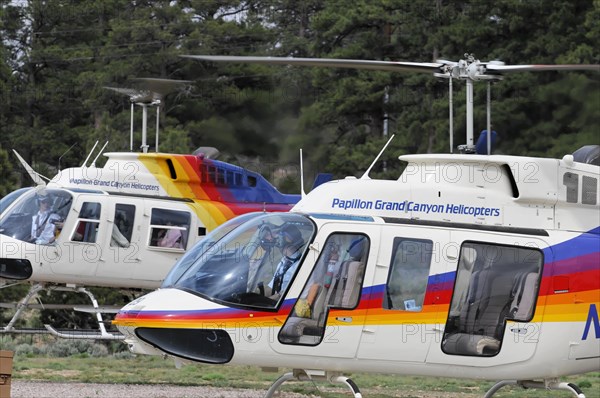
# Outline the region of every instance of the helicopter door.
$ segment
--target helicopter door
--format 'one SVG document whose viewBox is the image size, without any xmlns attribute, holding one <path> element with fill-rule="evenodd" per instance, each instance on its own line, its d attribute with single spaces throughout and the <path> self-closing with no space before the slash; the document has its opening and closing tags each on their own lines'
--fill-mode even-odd
<svg viewBox="0 0 600 398">
<path fill-rule="evenodd" d="M 374 237 L 378 236 L 378 228 L 366 225 L 356 229 L 348 228 L 340 232 L 338 223 L 337 228 L 325 224 L 321 229 L 321 240 L 317 239 L 310 247 L 321 247 L 315 264 L 311 262 L 313 250 L 309 253 L 290 291 L 290 295 L 295 298 L 289 314 L 272 344 L 274 350 L 281 353 L 351 358 L 355 357 L 364 324 L 364 310 L 360 308 L 359 303 L 368 301 L 368 296 L 363 287 L 363 281 L 372 279 L 376 252 L 370 250 Z"/>
<path fill-rule="evenodd" d="M 99 195 L 97 196 L 81 196 L 77 198 L 71 214 L 77 214 L 74 225 L 69 222 L 72 227 L 70 231 L 62 231 L 61 236 L 68 232 L 68 239 L 63 241 L 61 247 L 63 251 L 59 261 L 52 262 L 51 266 L 54 273 L 59 274 L 79 275 L 84 276 L 95 274 L 98 262 L 102 256 L 102 248 L 101 244 L 104 234 L 105 226 L 102 220 L 105 219 L 106 205 L 104 196 Z"/>
<path fill-rule="evenodd" d="M 358 355 L 362 359 L 387 360 L 402 360 L 412 362 L 424 362 L 430 345 L 439 339 L 439 325 L 442 316 L 440 312 L 440 289 L 445 281 L 445 272 L 448 266 L 447 253 L 453 249 L 449 243 L 450 234 L 448 230 L 415 226 L 385 225 L 382 230 L 377 267 L 373 284 L 373 293 L 367 315 L 367 324 L 363 332 Z"/>
<path fill-rule="evenodd" d="M 531 236 L 523 237 L 457 231 L 452 234 L 455 241 L 461 243 L 453 290 L 441 343 L 431 349 L 427 362 L 464 364 L 473 365 L 480 357 L 489 365 L 512 363 L 529 359 L 535 352 L 540 331 L 543 304 L 544 298 L 539 298 L 538 293 L 542 275 L 544 261 L 551 261 L 551 251 L 547 248 L 543 253 L 540 249 L 547 245 Z"/>
</svg>

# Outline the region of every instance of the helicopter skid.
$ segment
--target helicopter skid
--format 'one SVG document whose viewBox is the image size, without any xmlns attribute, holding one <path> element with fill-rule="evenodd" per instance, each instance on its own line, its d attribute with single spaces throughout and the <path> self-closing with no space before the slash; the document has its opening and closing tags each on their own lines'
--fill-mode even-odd
<svg viewBox="0 0 600 398">
<path fill-rule="evenodd" d="M 111 332 L 107 331 L 102 317 L 102 313 L 112 313 L 116 310 L 112 307 L 101 307 L 92 293 L 84 287 L 70 286 L 47 286 L 41 283 L 37 283 L 32 285 L 26 295 L 16 306 L 3 304 L 2 307 L 9 308 L 16 308 L 16 311 L 6 327 L 0 328 L 0 333 L 29 334 L 43 334 L 48 333 L 60 338 L 77 339 L 110 340 L 123 340 L 124 336 L 119 332 Z M 94 330 L 58 330 L 50 325 L 44 325 L 46 329 L 18 329 L 13 326 L 26 308 L 47 309 L 70 309 L 95 314 L 100 329 Z M 46 305 L 42 304 L 30 304 L 30 301 L 40 292 L 45 290 L 49 292 L 54 291 L 68 291 L 86 294 L 92 303 L 92 306 L 53 304 Z"/>
<path fill-rule="evenodd" d="M 56 329 L 50 325 L 46 324 L 45 327 L 48 332 L 49 333 L 57 337 L 69 339 L 82 339 L 105 340 L 123 340 L 124 336 L 120 333 L 116 332 L 117 333 L 108 332 L 102 328 L 98 330 L 68 330 L 60 331 Z"/>
<path fill-rule="evenodd" d="M 564 391 L 568 391 L 572 393 L 574 397 L 581 398 L 585 398 L 584 393 L 580 390 L 578 386 L 572 383 L 562 382 L 555 380 L 534 381 L 528 380 L 502 380 L 497 383 L 485 394 L 484 398 L 492 398 L 495 393 L 503 387 L 509 385 L 518 385 L 526 389 L 560 390 Z"/>
<path fill-rule="evenodd" d="M 307 381 L 327 381 L 331 383 L 341 383 L 346 385 L 351 391 L 354 398 L 362 398 L 362 395 L 358 387 L 351 379 L 336 372 L 331 372 L 311 370 L 295 369 L 291 372 L 289 372 L 282 375 L 273 383 L 263 398 L 272 398 L 279 388 L 283 383 L 290 380 Z"/>
</svg>

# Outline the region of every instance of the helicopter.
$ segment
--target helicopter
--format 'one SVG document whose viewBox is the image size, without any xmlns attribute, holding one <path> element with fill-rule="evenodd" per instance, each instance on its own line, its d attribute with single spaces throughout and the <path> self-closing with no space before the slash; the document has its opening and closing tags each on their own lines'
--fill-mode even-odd
<svg viewBox="0 0 600 398">
<path fill-rule="evenodd" d="M 396 180 L 373 180 L 368 175 L 385 148 L 360 178 L 353 177 L 327 182 L 307 194 L 287 213 L 256 214 L 219 236 L 207 235 L 195 252 L 196 257 L 176 263 L 160 289 L 140 297 L 122 308 L 113 321 L 134 353 L 172 356 L 177 363 L 240 364 L 294 369 L 281 375 L 266 392 L 265 398 L 271 398 L 286 380 L 318 380 L 346 384 L 355 398 L 363 397 L 358 386 L 345 373 L 365 372 L 497 380 L 484 396 L 489 398 L 506 385 L 566 391 L 579 398 L 586 397 L 578 385 L 558 380 L 562 376 L 600 370 L 600 223 L 600 146 L 590 144 L 559 159 L 491 154 L 492 133 L 476 146 L 473 139 L 473 84 L 478 81 L 494 82 L 509 74 L 522 71 L 573 70 L 600 71 L 600 65 L 508 65 L 498 62 L 481 62 L 468 54 L 463 60 L 426 63 L 328 59 L 190 55 L 185 57 L 204 62 L 242 62 L 335 67 L 425 73 L 450 80 L 465 80 L 467 87 L 467 143 L 459 147 L 461 153 L 404 155 L 398 158 L 408 164 Z M 475 154 L 477 146 L 485 148 L 484 154 Z"/>
<path fill-rule="evenodd" d="M 29 303 L 41 292 L 64 291 L 80 293 L 89 296 L 92 306 L 76 305 L 75 310 L 96 314 L 99 330 L 58 330 L 51 325 L 44 325 L 48 333 L 68 338 L 123 339 L 121 333 L 106 331 L 102 313 L 116 313 L 121 306 L 99 305 L 89 286 L 118 288 L 128 292 L 159 287 L 171 267 L 190 248 L 208 232 L 238 215 L 253 212 L 287 212 L 300 199 L 300 195 L 281 193 L 258 172 L 215 159 L 219 151 L 211 147 L 201 147 L 190 155 L 158 152 L 158 117 L 161 98 L 183 82 L 166 79 L 144 79 L 147 89 L 110 88 L 130 97 L 132 108 L 130 151 L 106 153 L 107 161 L 103 167 L 96 167 L 97 160 L 107 143 L 92 160 L 98 141 L 81 166 L 60 170 L 48 183 L 15 151 L 16 156 L 38 186 L 16 190 L 2 199 L 0 218 L 0 279 L 5 287 L 25 282 L 31 285 L 25 297 L 17 304 L 3 302 L 2 307 L 17 309 L 9 322 L 0 332 L 23 333 L 40 331 L 15 328 L 15 323 L 26 308 L 72 309 L 73 305 Z M 147 135 L 147 108 L 151 106 L 157 106 L 156 154 L 148 152 Z M 133 105 L 143 106 L 143 118 L 141 152 L 133 152 Z"/>
</svg>

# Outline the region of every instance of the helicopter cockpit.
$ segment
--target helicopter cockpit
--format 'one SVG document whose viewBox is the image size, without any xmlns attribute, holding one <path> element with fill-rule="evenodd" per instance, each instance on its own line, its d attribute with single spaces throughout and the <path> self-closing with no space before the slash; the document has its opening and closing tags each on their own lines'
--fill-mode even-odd
<svg viewBox="0 0 600 398">
<path fill-rule="evenodd" d="M 280 298 L 284 296 L 315 232 L 315 226 L 308 218 L 300 214 L 280 213 L 248 216 L 249 220 L 235 229 L 229 226 L 216 235 L 221 235 L 204 241 L 209 245 L 199 244 L 192 263 L 189 258 L 181 263 L 190 267 L 183 274 L 180 267 L 174 267 L 183 275 L 171 286 L 216 301 L 236 306 L 246 307 L 275 308 Z M 173 280 L 171 275 L 168 280 Z"/>
<path fill-rule="evenodd" d="M 73 201 L 73 195 L 66 190 L 52 189 L 46 189 L 42 190 L 30 189 L 21 194 L 0 216 L 0 234 L 8 236 L 21 241 L 38 244 L 53 244 L 62 230 L 63 223 L 71 208 Z"/>
</svg>

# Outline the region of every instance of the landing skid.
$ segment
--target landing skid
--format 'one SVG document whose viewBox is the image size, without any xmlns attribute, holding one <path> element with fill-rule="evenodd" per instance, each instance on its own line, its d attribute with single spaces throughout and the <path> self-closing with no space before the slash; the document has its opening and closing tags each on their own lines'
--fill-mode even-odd
<svg viewBox="0 0 600 398">
<path fill-rule="evenodd" d="M 499 390 L 503 387 L 509 385 L 518 385 L 526 389 L 562 390 L 571 392 L 575 398 L 585 398 L 585 396 L 578 386 L 572 383 L 560 382 L 556 380 L 533 381 L 523 380 L 504 380 L 497 383 L 485 394 L 484 398 L 490 398 Z"/>
<path fill-rule="evenodd" d="M 16 322 L 24 310 L 29 306 L 29 302 L 41 291 L 67 291 L 71 292 L 82 293 L 88 296 L 92 303 L 92 310 L 87 312 L 95 313 L 99 328 L 98 330 L 84 332 L 75 330 L 71 331 L 59 331 L 50 325 L 45 325 L 46 331 L 51 334 L 63 338 L 75 339 L 114 340 L 121 340 L 125 337 L 120 333 L 113 333 L 106 330 L 102 316 L 103 308 L 99 306 L 95 296 L 88 290 L 84 287 L 68 286 L 51 286 L 47 287 L 40 283 L 32 285 L 26 296 L 17 304 L 15 313 L 6 327 L 0 329 L 0 333 L 27 333 L 29 332 L 14 328 Z"/>
<path fill-rule="evenodd" d="M 327 381 L 333 383 L 341 383 L 346 385 L 351 391 L 354 398 L 363 398 L 358 387 L 351 379 L 340 374 L 321 371 L 295 369 L 291 372 L 286 373 L 281 376 L 271 385 L 264 398 L 272 398 L 279 388 L 283 383 L 290 380 L 307 381 Z"/>
<path fill-rule="evenodd" d="M 124 340 L 124 335 L 117 333 L 111 333 L 106 331 L 103 324 L 100 330 L 63 330 L 59 331 L 50 325 L 46 324 L 45 327 L 48 332 L 49 333 L 57 337 L 69 339 L 82 339 L 105 340 Z"/>
</svg>

